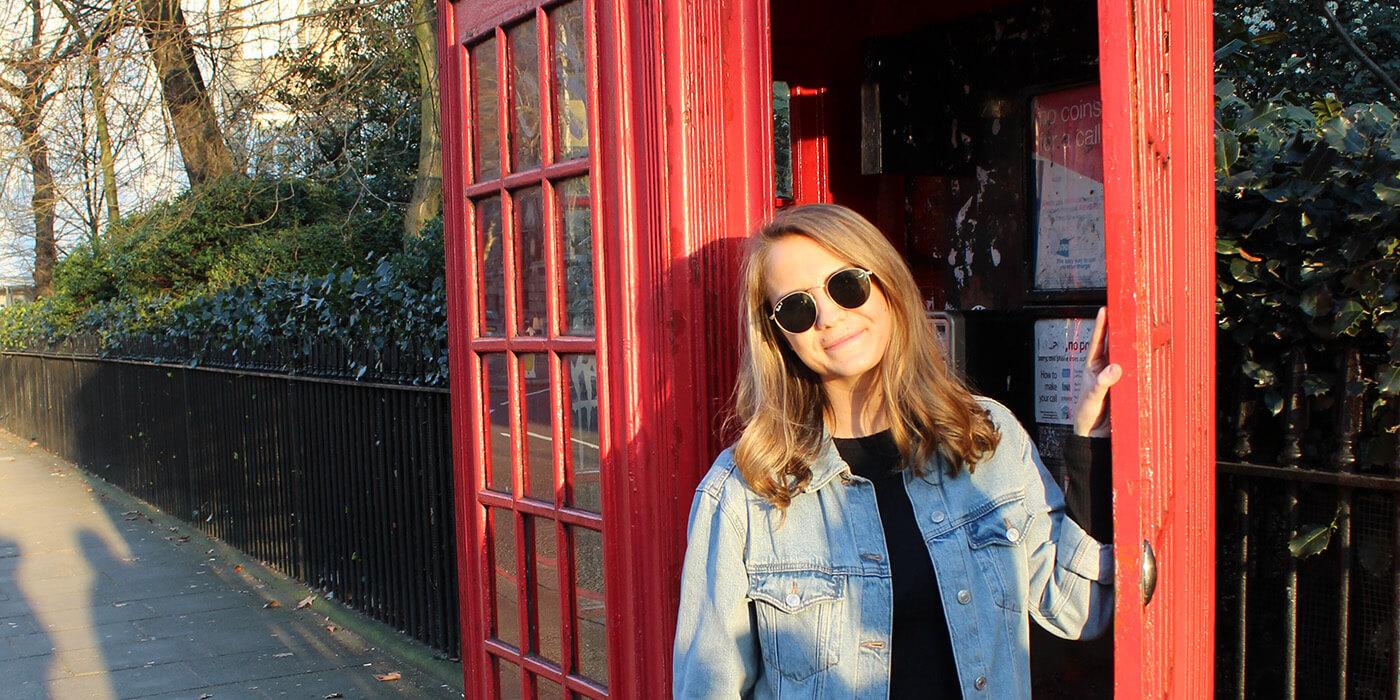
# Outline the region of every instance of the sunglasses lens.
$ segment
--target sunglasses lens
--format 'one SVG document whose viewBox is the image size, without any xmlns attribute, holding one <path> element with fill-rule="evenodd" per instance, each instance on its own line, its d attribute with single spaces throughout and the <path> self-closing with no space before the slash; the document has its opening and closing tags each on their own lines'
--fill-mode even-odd
<svg viewBox="0 0 1400 700">
<path fill-rule="evenodd" d="M 827 293 L 834 302 L 848 309 L 854 309 L 860 307 L 868 300 L 870 293 L 870 282 L 869 275 L 862 270 L 854 269 L 846 269 L 832 276 L 827 283 Z"/>
<path fill-rule="evenodd" d="M 803 332 L 812 327 L 816 320 L 816 308 L 813 298 L 805 292 L 799 292 L 787 296 L 779 301 L 774 313 L 774 319 L 781 328 L 789 333 L 798 334 Z"/>
</svg>

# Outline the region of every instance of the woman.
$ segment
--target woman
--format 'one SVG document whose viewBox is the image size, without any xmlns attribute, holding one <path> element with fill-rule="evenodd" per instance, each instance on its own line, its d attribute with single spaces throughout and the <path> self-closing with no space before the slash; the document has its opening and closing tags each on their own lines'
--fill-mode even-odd
<svg viewBox="0 0 1400 700">
<path fill-rule="evenodd" d="M 944 362 L 907 267 L 877 229 L 855 212 L 836 205 L 809 205 L 781 212 L 754 235 L 742 269 L 742 318 L 746 336 L 736 390 L 735 418 L 743 424 L 738 442 L 721 454 L 698 488 L 692 509 L 673 659 L 674 694 L 678 697 L 1023 697 L 1029 695 L 1028 616 L 1063 638 L 1089 638 L 1104 630 L 1112 616 L 1112 549 L 1094 540 L 1064 514 L 1064 497 L 1045 470 L 1024 429 L 1003 405 L 971 394 Z M 1083 435 L 1099 420 L 1108 387 L 1122 374 L 1116 366 L 1094 367 L 1076 422 Z"/>
</svg>

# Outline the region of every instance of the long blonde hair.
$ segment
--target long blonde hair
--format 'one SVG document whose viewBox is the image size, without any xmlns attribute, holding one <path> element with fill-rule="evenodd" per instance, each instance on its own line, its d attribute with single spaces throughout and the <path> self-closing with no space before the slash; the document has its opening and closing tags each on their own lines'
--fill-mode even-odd
<svg viewBox="0 0 1400 700">
<path fill-rule="evenodd" d="M 817 375 L 804 364 L 770 321 L 764 276 L 773 242 L 788 236 L 804 235 L 840 258 L 871 271 L 893 314 L 889 346 L 875 371 L 895 441 L 903 458 L 902 467 L 921 471 L 937 455 L 944 457 L 950 474 L 973 467 L 997 446 L 1001 435 L 961 379 L 948 367 L 930 324 L 926 322 L 918 290 L 906 264 L 881 233 L 860 214 L 840 205 L 816 204 L 786 209 L 758 228 L 749 241 L 741 270 L 741 322 L 744 338 L 731 418 L 743 427 L 734 450 L 735 461 L 751 489 L 779 508 L 786 508 L 792 497 L 811 481 L 811 464 L 820 454 L 828 400 Z"/>
</svg>

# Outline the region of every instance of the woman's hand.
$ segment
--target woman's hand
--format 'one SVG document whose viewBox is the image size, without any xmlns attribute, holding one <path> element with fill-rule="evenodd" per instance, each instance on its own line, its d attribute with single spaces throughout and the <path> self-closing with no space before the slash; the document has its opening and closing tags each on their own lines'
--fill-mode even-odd
<svg viewBox="0 0 1400 700">
<path fill-rule="evenodd" d="M 1106 341 L 1106 309 L 1101 307 L 1098 312 L 1090 344 L 1083 369 L 1078 402 L 1074 412 L 1074 434 L 1081 436 L 1087 436 L 1106 421 L 1108 414 L 1106 410 L 1109 389 L 1121 379 L 1123 373 L 1120 365 L 1108 363 Z"/>
</svg>

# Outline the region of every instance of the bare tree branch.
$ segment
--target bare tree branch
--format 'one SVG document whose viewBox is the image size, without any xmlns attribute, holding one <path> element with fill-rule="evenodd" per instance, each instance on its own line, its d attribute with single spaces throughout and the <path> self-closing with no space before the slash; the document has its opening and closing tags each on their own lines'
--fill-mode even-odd
<svg viewBox="0 0 1400 700">
<path fill-rule="evenodd" d="M 1355 42 L 1342 26 L 1336 16 L 1328 5 L 1328 0 L 1320 0 L 1321 8 L 1327 19 L 1329 25 L 1338 35 L 1349 50 L 1374 74 L 1378 77 L 1391 93 L 1393 97 L 1400 98 L 1400 86 L 1362 49 Z"/>
</svg>

